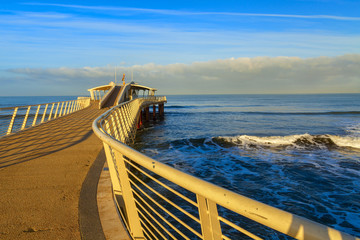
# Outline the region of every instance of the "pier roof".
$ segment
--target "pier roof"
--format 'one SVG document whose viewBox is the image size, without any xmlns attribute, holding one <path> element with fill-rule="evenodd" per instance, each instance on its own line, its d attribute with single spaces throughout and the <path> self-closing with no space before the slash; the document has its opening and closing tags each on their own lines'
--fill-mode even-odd
<svg viewBox="0 0 360 240">
<path fill-rule="evenodd" d="M 108 90 L 116 84 L 113 82 L 111 82 L 107 85 L 103 85 L 88 89 L 88 91 L 92 91 L 103 90 Z"/>
<path fill-rule="evenodd" d="M 157 89 L 145 86 L 135 83 L 131 83 L 131 88 L 134 89 L 140 90 L 144 90 L 155 91 L 153 92 L 157 91 Z"/>
</svg>

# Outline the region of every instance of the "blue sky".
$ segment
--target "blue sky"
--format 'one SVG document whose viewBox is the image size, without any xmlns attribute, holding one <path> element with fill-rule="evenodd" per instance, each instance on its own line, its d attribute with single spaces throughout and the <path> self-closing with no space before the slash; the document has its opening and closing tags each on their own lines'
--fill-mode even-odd
<svg viewBox="0 0 360 240">
<path fill-rule="evenodd" d="M 154 72 L 169 71 L 179 64 L 186 64 L 182 71 L 193 67 L 198 62 L 211 64 L 218 60 L 250 58 L 252 64 L 258 56 L 265 61 L 278 63 L 275 57 L 298 57 L 305 61 L 316 59 L 322 63 L 325 57 L 335 60 L 339 57 L 353 54 L 351 65 L 356 66 L 357 56 L 360 52 L 360 0 L 334 0 L 250 1 L 57 1 L 48 1 L 11 1 L 3 2 L 0 7 L 0 88 L 0 95 L 14 95 L 13 87 L 21 88 L 20 94 L 28 96 L 29 87 L 34 95 L 42 95 L 45 90 L 47 94 L 64 95 L 83 93 L 83 88 L 104 84 L 108 82 L 115 66 L 120 70 L 128 74 L 136 68 L 134 75 L 142 73 L 149 79 L 135 79 L 147 82 Z M 348 90 L 342 88 L 341 92 L 360 91 L 360 87 L 356 80 L 355 69 L 350 76 L 347 72 L 343 77 L 337 76 L 339 80 L 352 79 Z M 172 82 L 164 79 L 157 87 L 166 89 L 171 93 L 187 93 L 187 88 L 181 92 L 171 91 Z M 72 90 L 65 88 L 64 83 L 74 82 Z M 237 93 L 228 91 L 217 87 L 218 93 Z M 291 92 L 289 88 L 283 88 L 279 93 Z M 339 89 L 335 86 L 327 91 L 334 92 Z M 249 92 L 258 93 L 255 85 Z M 321 78 L 321 74 L 317 73 L 313 80 Z M 149 64 L 155 64 L 154 69 L 148 69 Z M 209 89 L 204 92 L 213 93 L 215 89 Z M 231 81 L 238 81 L 236 76 L 232 76 Z M 303 86 L 304 92 L 308 92 L 307 86 Z M 266 84 L 273 84 L 270 78 Z M 188 72 L 178 72 L 186 76 Z M 262 77 L 253 74 L 253 78 Z M 86 77 L 91 78 L 86 83 Z M 145 68 L 149 71 L 146 75 Z"/>
</svg>

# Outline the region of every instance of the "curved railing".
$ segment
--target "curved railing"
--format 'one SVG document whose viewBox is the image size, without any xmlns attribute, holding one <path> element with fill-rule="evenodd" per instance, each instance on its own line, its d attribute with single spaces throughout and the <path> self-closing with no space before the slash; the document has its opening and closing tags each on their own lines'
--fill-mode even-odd
<svg viewBox="0 0 360 240">
<path fill-rule="evenodd" d="M 82 109 L 90 105 L 90 98 L 81 98 L 76 100 L 49 103 L 33 105 L 21 106 L 14 107 L 0 108 L 0 137 L 25 129 L 56 118 L 63 116 Z"/>
<path fill-rule="evenodd" d="M 96 119 L 93 124 L 93 129 L 96 135 L 103 141 L 113 189 L 114 199 L 124 222 L 130 235 L 134 239 L 242 239 L 247 236 L 254 239 L 290 239 L 283 234 L 299 239 L 360 239 L 296 215 L 267 205 L 235 193 L 197 178 L 150 158 L 126 145 L 134 141 L 136 127 L 142 113 L 142 109 L 152 105 L 166 102 L 164 98 L 153 97 L 137 99 L 114 107 Z"/>
</svg>

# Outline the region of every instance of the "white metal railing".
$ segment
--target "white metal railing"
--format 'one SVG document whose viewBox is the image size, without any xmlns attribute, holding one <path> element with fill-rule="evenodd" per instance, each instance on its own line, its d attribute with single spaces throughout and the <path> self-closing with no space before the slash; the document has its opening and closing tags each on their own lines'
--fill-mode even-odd
<svg viewBox="0 0 360 240">
<path fill-rule="evenodd" d="M 31 127 L 50 120 L 63 116 L 82 109 L 90 105 L 90 98 L 79 98 L 80 99 L 75 100 L 49 103 L 34 105 L 23 106 L 0 108 L 0 137 L 22 130 L 26 128 Z"/>
<path fill-rule="evenodd" d="M 298 239 L 360 239 L 288 212 L 278 209 L 243 196 L 177 170 L 172 167 L 150 158 L 126 145 L 134 141 L 137 123 L 142 109 L 148 106 L 165 102 L 167 98 L 150 97 L 148 98 L 139 98 L 114 107 L 96 119 L 93 123 L 93 131 L 103 141 L 113 189 L 113 193 L 120 213 L 131 237 L 136 239 L 242 239 L 247 236 L 253 239 L 290 239 L 288 236 Z"/>
</svg>

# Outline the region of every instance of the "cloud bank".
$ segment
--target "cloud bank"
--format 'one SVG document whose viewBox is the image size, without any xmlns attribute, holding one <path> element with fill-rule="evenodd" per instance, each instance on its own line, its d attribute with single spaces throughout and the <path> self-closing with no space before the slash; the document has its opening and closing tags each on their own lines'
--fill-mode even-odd
<svg viewBox="0 0 360 240">
<path fill-rule="evenodd" d="M 300 58 L 296 57 L 266 57 L 221 59 L 204 62 L 195 62 L 191 64 L 176 64 L 162 65 L 150 63 L 149 64 L 117 67 L 117 75 L 120 83 L 122 73 L 126 73 L 126 82 L 131 81 L 131 76 L 133 72 L 133 81 L 159 89 L 159 94 L 256 94 L 271 93 L 278 94 L 311 93 L 360 93 L 360 54 L 333 57 Z M 64 68 L 16 68 L 6 70 L 0 79 L 1 86 L 0 95 L 72 95 L 87 94 L 86 89 L 107 83 L 114 80 L 114 66 L 105 66 L 103 67 Z"/>
</svg>

